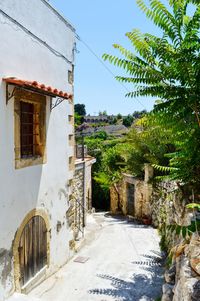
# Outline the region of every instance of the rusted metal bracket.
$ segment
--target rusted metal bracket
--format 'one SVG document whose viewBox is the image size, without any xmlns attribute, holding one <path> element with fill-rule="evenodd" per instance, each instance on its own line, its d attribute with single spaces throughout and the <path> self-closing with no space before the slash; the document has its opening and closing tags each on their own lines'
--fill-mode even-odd
<svg viewBox="0 0 200 301">
<path fill-rule="evenodd" d="M 52 99 L 51 101 L 51 104 L 50 109 L 52 110 L 65 100 L 64 98 L 57 98 L 55 102 L 56 103 L 52 103 Z"/>
<path fill-rule="evenodd" d="M 12 93 L 9 92 L 9 84 L 6 84 L 6 105 L 7 105 L 10 99 L 14 96 L 15 96 L 16 87 L 13 87 Z"/>
<path fill-rule="evenodd" d="M 14 86 L 12 91 L 10 94 L 9 90 L 9 86 L 13 86 L 11 84 L 7 83 L 6 86 L 6 104 L 8 104 L 9 100 L 14 96 L 15 96 L 16 89 L 17 90 L 26 90 L 30 92 L 30 91 L 41 95 L 45 95 L 48 96 L 48 94 L 44 94 L 37 91 L 32 91 L 32 89 L 28 89 L 21 87 Z M 51 98 L 50 106 L 50 110 L 52 110 L 60 104 L 66 99 L 64 98 L 59 97 L 59 99 L 58 97 L 54 103 L 53 103 Z"/>
</svg>

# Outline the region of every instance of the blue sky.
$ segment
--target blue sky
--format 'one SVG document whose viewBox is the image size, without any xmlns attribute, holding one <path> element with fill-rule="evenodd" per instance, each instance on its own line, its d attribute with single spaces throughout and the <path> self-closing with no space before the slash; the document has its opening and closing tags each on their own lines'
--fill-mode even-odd
<svg viewBox="0 0 200 301">
<path fill-rule="evenodd" d="M 50 3 L 74 25 L 78 34 L 84 42 L 88 44 L 98 57 L 101 58 L 103 53 L 118 54 L 112 47 L 112 43 L 117 43 L 132 49 L 130 44 L 125 35 L 126 32 L 130 31 L 134 28 L 138 28 L 145 32 L 157 33 L 157 29 L 152 24 L 138 8 L 135 0 L 74 0 L 70 1 L 62 0 L 51 0 Z M 142 98 L 138 100 L 125 97 L 126 91 L 122 85 L 114 79 L 112 75 L 107 70 L 87 48 L 82 42 L 77 41 L 77 48 L 79 52 L 76 55 L 75 70 L 75 103 L 85 103 L 87 113 L 92 114 L 96 114 L 100 111 L 106 110 L 108 114 L 115 114 L 120 113 L 124 115 L 132 113 L 136 110 L 141 110 L 145 109 L 150 110 L 153 106 L 153 100 Z M 108 63 L 105 63 L 112 72 L 117 75 L 122 74 L 122 70 L 115 68 Z M 129 91 L 132 88 L 128 87 Z M 139 101 L 143 104 L 142 106 Z"/>
</svg>

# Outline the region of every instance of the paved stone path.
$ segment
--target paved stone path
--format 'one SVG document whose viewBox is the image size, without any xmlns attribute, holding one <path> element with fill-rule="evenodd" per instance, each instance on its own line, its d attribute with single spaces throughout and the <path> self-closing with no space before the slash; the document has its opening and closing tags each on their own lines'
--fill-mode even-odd
<svg viewBox="0 0 200 301">
<path fill-rule="evenodd" d="M 140 301 L 138 300 L 146 301 L 155 300 L 161 296 L 161 288 L 163 280 L 162 276 L 163 272 L 161 255 L 159 247 L 159 238 L 156 230 L 148 226 L 138 225 L 119 217 L 114 218 L 97 212 L 94 216 L 94 225 L 89 227 L 94 227 L 95 231 L 91 231 L 86 240 L 85 244 L 79 253 L 57 273 L 48 279 L 30 293 L 29 297 L 36 297 L 43 301 Z M 80 256 L 88 260 L 84 263 L 74 262 L 74 259 Z"/>
</svg>

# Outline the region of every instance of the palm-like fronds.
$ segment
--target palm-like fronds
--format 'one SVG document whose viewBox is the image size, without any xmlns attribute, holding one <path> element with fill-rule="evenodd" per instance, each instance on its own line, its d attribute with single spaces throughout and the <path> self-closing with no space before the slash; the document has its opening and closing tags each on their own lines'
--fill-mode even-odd
<svg viewBox="0 0 200 301">
<path fill-rule="evenodd" d="M 162 36 L 160 37 L 147 33 L 143 33 L 138 30 L 134 30 L 126 34 L 134 49 L 134 52 L 126 49 L 123 46 L 115 44 L 114 48 L 120 51 L 120 57 L 107 54 L 102 55 L 104 59 L 125 70 L 128 76 L 117 76 L 116 80 L 126 83 L 130 86 L 130 92 L 125 96 L 134 98 L 141 96 L 147 97 L 150 96 L 158 99 L 153 111 L 146 119 L 143 119 L 143 127 L 150 127 L 150 129 L 142 133 L 144 141 L 148 141 L 147 152 L 143 147 L 141 141 L 137 141 L 145 154 L 142 159 L 151 160 L 157 170 L 166 172 L 170 174 L 170 178 L 175 180 L 180 179 L 185 183 L 189 183 L 198 186 L 200 185 L 200 76 L 200 4 L 199 0 L 168 0 L 169 5 L 169 9 L 159 0 L 137 0 L 137 4 L 144 13 L 162 32 Z M 163 138 L 163 144 L 158 144 L 169 146 L 169 150 L 167 151 L 168 165 L 164 166 L 160 162 L 152 161 L 151 146 L 155 144 L 144 135 L 153 134 L 155 129 L 160 136 L 160 142 Z M 188 11 L 189 5 L 193 5 L 193 15 Z M 170 150 L 172 144 L 176 150 Z M 155 159 L 158 154 L 154 153 L 153 156 Z M 169 143 L 164 136 L 169 137 Z M 139 155 L 136 151 L 135 156 Z M 139 156 L 137 160 L 141 160 Z"/>
<path fill-rule="evenodd" d="M 133 84 L 133 90 L 126 95 L 129 97 L 148 96 L 160 98 L 163 101 L 161 105 L 158 105 L 157 110 L 167 108 L 174 114 L 179 111 L 180 106 L 184 106 L 188 111 L 189 114 L 195 112 L 196 116 L 199 115 L 200 107 L 200 16 L 200 5 L 198 1 L 182 0 L 169 0 L 171 11 L 167 9 L 163 3 L 159 0 L 149 0 L 147 5 L 144 0 L 137 0 L 137 4 L 150 20 L 163 31 L 162 37 L 157 37 L 148 33 L 144 34 L 138 30 L 134 30 L 126 34 L 134 49 L 134 53 L 120 45 L 114 43 L 114 48 L 118 49 L 121 53 L 121 57 L 106 54 L 102 55 L 104 59 L 123 69 L 127 72 L 128 76 L 117 76 L 116 79 L 124 83 Z M 187 16 L 187 8 L 192 2 L 195 7 L 195 11 L 193 17 Z"/>
</svg>

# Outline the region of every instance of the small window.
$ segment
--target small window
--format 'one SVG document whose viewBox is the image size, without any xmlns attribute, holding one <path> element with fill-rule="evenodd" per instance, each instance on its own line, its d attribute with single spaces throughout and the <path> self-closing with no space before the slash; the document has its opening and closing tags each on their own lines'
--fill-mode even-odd
<svg viewBox="0 0 200 301">
<path fill-rule="evenodd" d="M 69 187 L 72 186 L 73 180 L 71 178 L 68 182 L 68 185 Z"/>
<path fill-rule="evenodd" d="M 39 164 L 45 163 L 45 156 L 46 134 L 46 126 L 45 122 L 46 118 L 46 97 L 35 93 L 23 91 L 19 91 L 15 97 L 15 164 L 16 168 L 20 168 L 29 166 Z"/>
<path fill-rule="evenodd" d="M 20 101 L 20 108 L 21 114 L 20 119 L 21 135 L 20 139 L 21 149 L 21 158 L 31 157 L 35 155 L 35 139 L 34 135 L 36 135 L 35 131 L 34 114 L 34 105 L 30 103 L 27 103 L 22 101 L 21 103 Z"/>
<path fill-rule="evenodd" d="M 68 83 L 72 85 L 73 85 L 74 81 L 74 67 L 72 64 L 72 70 L 68 70 Z"/>
<path fill-rule="evenodd" d="M 73 156 L 70 156 L 69 159 L 69 170 L 72 170 L 74 166 L 74 162 L 73 158 L 74 160 Z"/>
<path fill-rule="evenodd" d="M 74 144 L 74 136 L 75 135 L 71 134 L 69 136 L 69 146 L 73 146 Z"/>
<path fill-rule="evenodd" d="M 71 123 L 73 122 L 73 115 L 68 115 L 68 122 Z"/>
</svg>

